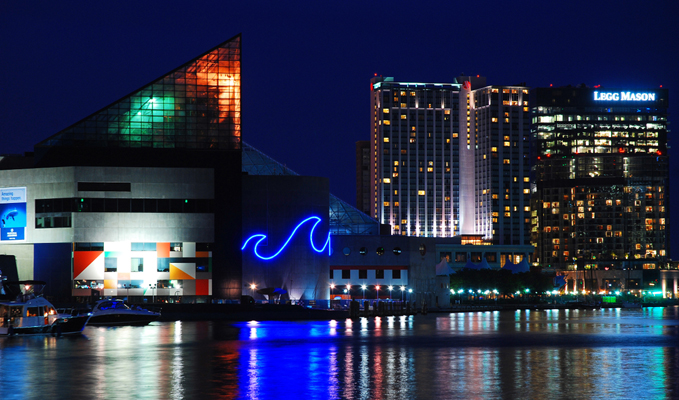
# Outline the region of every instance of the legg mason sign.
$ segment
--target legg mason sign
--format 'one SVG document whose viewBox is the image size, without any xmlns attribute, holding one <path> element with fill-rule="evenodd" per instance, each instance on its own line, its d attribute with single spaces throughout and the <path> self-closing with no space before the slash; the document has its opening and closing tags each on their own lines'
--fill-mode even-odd
<svg viewBox="0 0 679 400">
<path fill-rule="evenodd" d="M 594 100 L 597 101 L 648 101 L 652 102 L 656 101 L 656 93 L 650 92 L 633 92 L 629 91 L 611 92 L 604 92 L 594 91 Z"/>
</svg>

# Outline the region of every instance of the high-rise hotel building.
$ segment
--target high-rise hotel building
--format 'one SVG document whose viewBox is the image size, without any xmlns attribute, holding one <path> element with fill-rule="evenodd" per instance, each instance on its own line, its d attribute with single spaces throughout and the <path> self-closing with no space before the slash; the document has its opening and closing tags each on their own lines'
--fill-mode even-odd
<svg viewBox="0 0 679 400">
<path fill-rule="evenodd" d="M 637 90 L 576 87 L 536 88 L 532 132 L 537 155 L 536 174 L 537 191 L 534 198 L 534 245 L 537 249 L 538 261 L 544 266 L 560 269 L 589 268 L 635 268 L 654 269 L 668 258 L 669 226 L 669 176 L 667 146 L 667 121 L 668 93 L 667 89 Z"/>
<path fill-rule="evenodd" d="M 496 244 L 530 244 L 530 166 L 528 88 L 524 86 L 487 86 L 484 77 L 459 76 L 453 83 L 396 82 L 393 78 L 376 77 L 371 80 L 371 180 L 370 213 L 382 223 L 390 225 L 392 234 L 412 236 L 449 237 L 465 234 L 476 234 Z"/>
</svg>

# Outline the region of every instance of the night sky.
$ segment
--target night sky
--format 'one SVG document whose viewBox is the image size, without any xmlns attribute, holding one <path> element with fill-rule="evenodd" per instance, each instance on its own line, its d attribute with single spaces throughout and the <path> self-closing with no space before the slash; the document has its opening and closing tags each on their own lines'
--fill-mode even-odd
<svg viewBox="0 0 679 400">
<path fill-rule="evenodd" d="M 670 89 L 671 119 L 675 124 L 679 101 L 679 3 L 670 0 L 650 1 L 578 1 L 469 2 L 437 1 L 425 2 L 341 2 L 181 1 L 146 2 L 134 1 L 5 2 L 0 9 L 0 154 L 15 154 L 33 150 L 33 145 L 150 82 L 238 33 L 242 33 L 242 139 L 301 174 L 330 177 L 330 191 L 354 205 L 355 201 L 355 141 L 370 139 L 369 79 L 376 74 L 409 81 L 448 82 L 460 74 L 487 76 L 489 84 L 508 85 L 525 82 L 530 87 L 573 85 L 634 88 L 666 88 Z M 679 207 L 672 207 L 673 244 L 679 243 Z M 673 176 L 679 177 L 679 151 L 671 150 Z M 679 182 L 672 180 L 672 199 L 679 199 Z"/>
</svg>

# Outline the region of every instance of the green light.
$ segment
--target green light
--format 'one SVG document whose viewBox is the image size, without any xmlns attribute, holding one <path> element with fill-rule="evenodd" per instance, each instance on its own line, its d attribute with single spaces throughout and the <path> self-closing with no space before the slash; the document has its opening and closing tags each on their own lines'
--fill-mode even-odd
<svg viewBox="0 0 679 400">
<path fill-rule="evenodd" d="M 188 199 L 185 199 L 185 203 L 188 203 Z"/>
<path fill-rule="evenodd" d="M 80 200 L 81 203 L 85 201 L 84 200 L 82 197 Z"/>
</svg>

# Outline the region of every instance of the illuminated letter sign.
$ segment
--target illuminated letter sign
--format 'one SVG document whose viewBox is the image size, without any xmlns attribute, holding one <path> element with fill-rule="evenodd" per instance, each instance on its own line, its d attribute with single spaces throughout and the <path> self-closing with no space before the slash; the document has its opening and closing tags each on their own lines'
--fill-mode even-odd
<svg viewBox="0 0 679 400">
<path fill-rule="evenodd" d="M 656 101 L 656 93 L 626 92 L 602 92 L 594 91 L 594 100 L 597 101 Z"/>
<path fill-rule="evenodd" d="M 257 257 L 263 260 L 271 260 L 280 254 L 288 244 L 300 227 L 308 221 L 312 220 L 316 221 L 311 229 L 309 238 L 312 249 L 316 252 L 319 253 L 323 252 L 328 247 L 328 254 L 330 254 L 330 233 L 329 233 L 326 241 L 322 248 L 317 248 L 314 243 L 313 238 L 313 234 L 316 227 L 322 220 L 316 216 L 312 216 L 299 223 L 293 230 L 289 237 L 277 252 L 270 256 L 264 256 L 259 254 L 257 249 L 261 242 L 267 238 L 267 236 L 263 234 L 256 234 L 249 237 L 244 243 L 241 250 L 244 250 L 250 241 L 256 238 L 260 238 L 254 243 L 253 251 Z"/>
<path fill-rule="evenodd" d="M 25 240 L 25 229 L 27 225 L 26 206 L 26 188 L 0 188 L 0 241 L 21 241 Z"/>
</svg>

